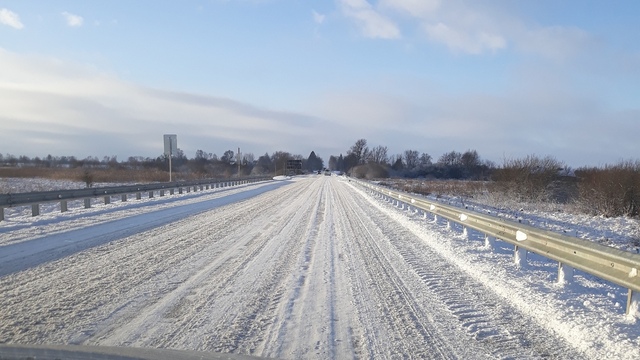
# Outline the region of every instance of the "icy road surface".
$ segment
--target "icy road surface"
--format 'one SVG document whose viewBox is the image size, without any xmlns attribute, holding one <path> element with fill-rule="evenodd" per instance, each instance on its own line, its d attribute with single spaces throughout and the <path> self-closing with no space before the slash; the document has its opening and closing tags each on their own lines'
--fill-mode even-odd
<svg viewBox="0 0 640 360">
<path fill-rule="evenodd" d="M 0 225 L 0 343 L 33 344 L 74 344 L 165 348 L 237 353 L 288 359 L 403 358 L 467 359 L 522 358 L 640 358 L 637 321 L 624 316 L 619 304 L 624 302 L 624 290 L 579 275 L 575 284 L 562 288 L 549 279 L 554 264 L 531 258 L 532 269 L 514 270 L 507 248 L 488 249 L 472 237 L 468 239 L 438 223 L 401 210 L 341 178 L 320 176 L 281 182 L 269 182 L 171 200 L 107 207 L 79 216 L 54 214 L 29 223 Z"/>
</svg>

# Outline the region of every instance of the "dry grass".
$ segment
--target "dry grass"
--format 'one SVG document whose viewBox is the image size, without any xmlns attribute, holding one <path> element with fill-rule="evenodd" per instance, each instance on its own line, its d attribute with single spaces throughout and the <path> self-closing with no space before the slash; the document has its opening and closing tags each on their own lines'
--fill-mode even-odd
<svg viewBox="0 0 640 360">
<path fill-rule="evenodd" d="M 435 180 L 413 179 L 386 179 L 381 181 L 381 185 L 388 186 L 402 191 L 424 195 L 447 196 L 457 196 L 467 198 L 474 198 L 480 195 L 487 193 L 493 185 L 491 182 L 479 181 L 457 180 Z"/>
<path fill-rule="evenodd" d="M 14 168 L 6 167 L 0 169 L 0 178 L 42 178 L 54 180 L 66 180 L 87 182 L 87 180 L 96 183 L 136 183 L 169 182 L 169 176 L 168 172 L 161 171 L 154 169 L 149 170 L 143 169 L 136 170 L 128 169 L 111 169 L 89 168 L 38 168 L 34 167 Z M 176 181 L 181 180 L 194 180 L 202 177 L 198 174 L 174 173 L 172 180 Z"/>
<path fill-rule="evenodd" d="M 576 171 L 576 175 L 580 178 L 578 189 L 578 195 L 577 204 L 582 208 L 584 212 L 597 215 L 601 214 L 608 217 L 619 216 L 636 216 L 640 215 L 640 161 L 627 161 L 614 165 L 610 165 L 603 168 L 590 168 L 580 169 Z"/>
</svg>

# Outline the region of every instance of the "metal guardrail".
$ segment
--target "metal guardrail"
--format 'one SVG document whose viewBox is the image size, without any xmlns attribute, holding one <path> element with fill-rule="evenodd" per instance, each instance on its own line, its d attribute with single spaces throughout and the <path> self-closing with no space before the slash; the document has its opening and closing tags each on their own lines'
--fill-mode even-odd
<svg viewBox="0 0 640 360">
<path fill-rule="evenodd" d="M 7 194 L 0 195 L 0 220 L 4 220 L 4 208 L 20 206 L 25 206 L 32 205 L 32 216 L 39 215 L 39 204 L 51 202 L 61 202 L 61 212 L 67 211 L 67 201 L 84 199 L 86 208 L 91 207 L 90 198 L 104 197 L 105 203 L 109 204 L 111 196 L 122 195 L 122 200 L 126 202 L 128 194 L 137 194 L 137 199 L 141 199 L 141 193 L 148 192 L 151 198 L 155 191 L 160 191 L 160 195 L 164 197 L 164 191 L 168 191 L 172 195 L 176 188 L 180 194 L 184 188 L 188 193 L 193 189 L 194 191 L 208 189 L 211 187 L 223 187 L 261 181 L 269 180 L 271 178 L 265 177 L 246 177 L 248 178 L 226 179 L 214 179 L 160 183 L 129 185 L 109 187 L 103 187 L 79 189 Z"/>
<path fill-rule="evenodd" d="M 638 312 L 640 303 L 640 255 L 606 246 L 586 240 L 572 237 L 508 220 L 427 200 L 421 197 L 402 192 L 392 190 L 361 181 L 355 182 L 382 195 L 459 224 L 466 228 L 474 229 L 488 236 L 496 238 L 514 245 L 516 252 L 520 249 L 535 253 L 559 262 L 559 271 L 563 271 L 563 267 L 569 266 L 624 287 L 628 289 L 627 307 L 625 312 Z"/>
</svg>

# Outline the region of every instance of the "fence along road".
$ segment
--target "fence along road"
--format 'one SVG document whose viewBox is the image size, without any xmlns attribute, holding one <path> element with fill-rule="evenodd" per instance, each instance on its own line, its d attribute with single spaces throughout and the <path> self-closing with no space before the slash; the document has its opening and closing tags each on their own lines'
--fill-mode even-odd
<svg viewBox="0 0 640 360">
<path fill-rule="evenodd" d="M 68 211 L 67 201 L 84 199 L 85 208 L 91 207 L 91 198 L 104 197 L 105 204 L 110 203 L 112 196 L 121 195 L 121 201 L 127 201 L 129 194 L 136 194 L 136 199 L 140 199 L 143 192 L 148 192 L 149 197 L 153 197 L 155 192 L 158 191 L 160 196 L 164 196 L 167 190 L 171 196 L 177 190 L 182 195 L 183 189 L 187 192 L 194 191 L 233 186 L 255 182 L 268 180 L 271 178 L 265 177 L 245 177 L 247 178 L 227 179 L 208 179 L 202 180 L 159 183 L 130 185 L 66 190 L 56 190 L 52 191 L 6 194 L 0 195 L 0 221 L 4 220 L 4 208 L 20 206 L 32 205 L 32 215 L 35 216 L 39 215 L 39 205 L 43 203 L 54 202 L 60 202 L 60 208 L 62 213 Z"/>
<path fill-rule="evenodd" d="M 427 200 L 418 196 L 385 188 L 369 183 L 361 181 L 354 181 L 362 186 L 379 195 L 421 210 L 426 214 L 430 213 L 461 225 L 466 232 L 468 227 L 484 234 L 489 243 L 491 237 L 505 241 L 515 246 L 515 263 L 520 266 L 526 261 L 526 252 L 529 251 L 559 262 L 558 280 L 564 282 L 572 277 L 574 268 L 624 287 L 628 289 L 626 313 L 640 318 L 640 255 L 605 246 L 589 241 L 556 233 L 500 218 Z"/>
</svg>

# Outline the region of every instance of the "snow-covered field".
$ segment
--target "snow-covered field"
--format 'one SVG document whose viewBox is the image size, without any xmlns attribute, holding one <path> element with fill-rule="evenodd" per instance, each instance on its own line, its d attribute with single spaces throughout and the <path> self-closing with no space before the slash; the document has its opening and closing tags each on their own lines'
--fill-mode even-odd
<svg viewBox="0 0 640 360">
<path fill-rule="evenodd" d="M 35 218 L 26 210 L 13 211 L 0 225 L 0 343 L 31 344 L 77 344 L 166 348 L 238 353 L 281 358 L 509 358 L 640 359 L 640 321 L 624 314 L 627 290 L 578 272 L 572 284 L 556 284 L 557 264 L 531 254 L 525 269 L 514 268 L 511 247 L 498 241 L 493 249 L 484 247 L 484 237 L 472 232 L 465 238 L 459 230 L 388 204 L 341 177 L 314 176 L 136 201 L 96 204 L 91 209 L 75 208 L 63 214 L 52 205 Z"/>
</svg>

